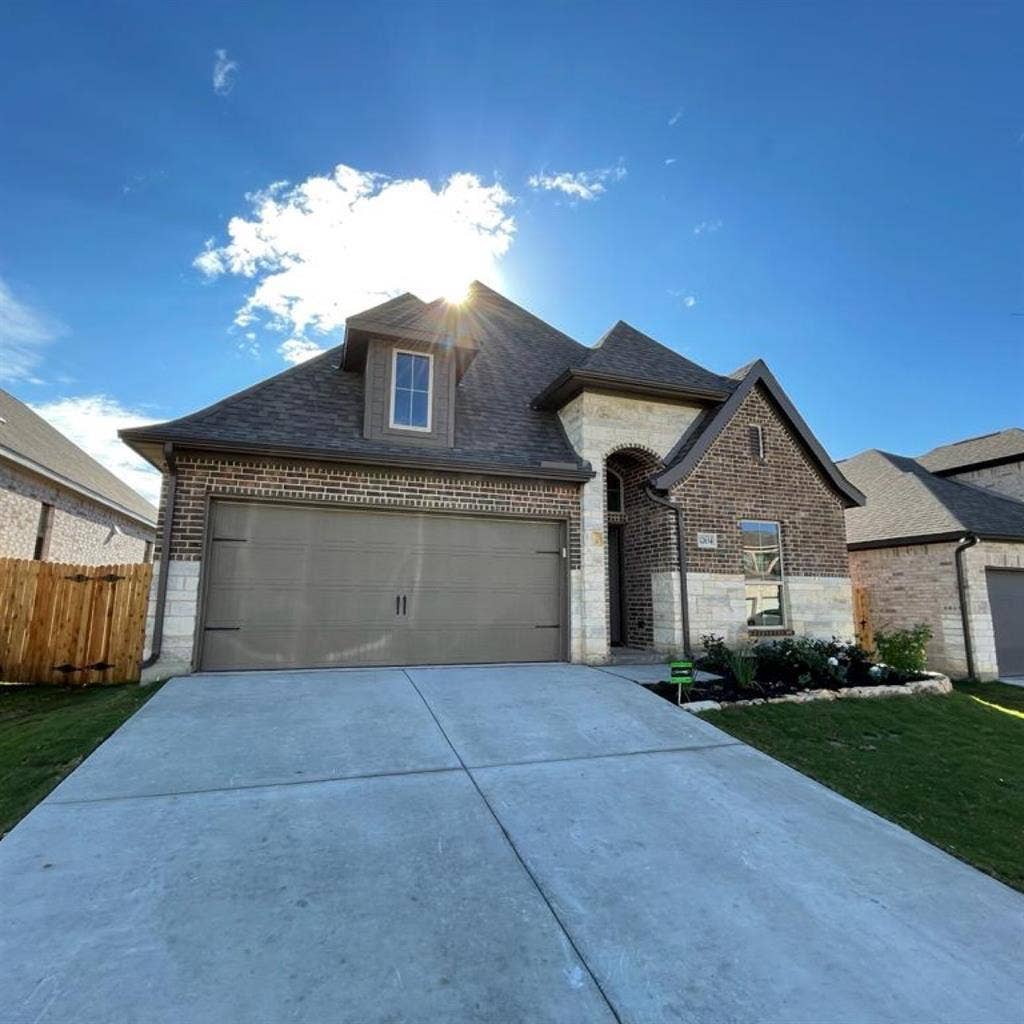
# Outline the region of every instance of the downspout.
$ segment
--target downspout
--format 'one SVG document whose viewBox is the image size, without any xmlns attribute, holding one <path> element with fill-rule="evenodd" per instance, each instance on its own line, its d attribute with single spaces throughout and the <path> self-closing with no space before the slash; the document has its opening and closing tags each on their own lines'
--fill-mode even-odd
<svg viewBox="0 0 1024 1024">
<path fill-rule="evenodd" d="M 151 667 L 160 657 L 162 646 L 164 619 L 169 573 L 168 567 L 176 493 L 177 477 L 177 466 L 172 442 L 166 442 L 162 448 L 168 472 L 168 484 L 160 544 L 157 593 L 151 648 L 150 653 L 141 664 L 142 670 Z"/>
<path fill-rule="evenodd" d="M 680 617 L 683 635 L 683 652 L 688 659 L 692 656 L 689 633 L 689 623 L 685 542 L 685 535 L 683 513 L 682 509 L 668 499 L 656 493 L 649 483 L 644 490 L 645 495 L 653 502 L 672 510 L 675 514 L 677 549 L 677 555 L 680 577 Z"/>
<path fill-rule="evenodd" d="M 966 658 L 968 679 L 975 680 L 975 672 L 972 641 L 970 631 L 966 576 L 962 558 L 963 552 L 977 544 L 979 539 L 974 533 L 967 533 L 956 547 L 954 555 L 959 600 Z"/>
</svg>

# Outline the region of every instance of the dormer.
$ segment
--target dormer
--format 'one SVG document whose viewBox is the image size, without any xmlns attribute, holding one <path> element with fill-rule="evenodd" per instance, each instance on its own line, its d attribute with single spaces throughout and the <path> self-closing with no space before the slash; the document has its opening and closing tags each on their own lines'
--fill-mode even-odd
<svg viewBox="0 0 1024 1024">
<path fill-rule="evenodd" d="M 440 300 L 427 304 L 407 293 L 348 320 L 341 371 L 362 373 L 364 380 L 364 438 L 423 447 L 453 447 L 456 386 L 477 352 L 461 307 Z"/>
</svg>

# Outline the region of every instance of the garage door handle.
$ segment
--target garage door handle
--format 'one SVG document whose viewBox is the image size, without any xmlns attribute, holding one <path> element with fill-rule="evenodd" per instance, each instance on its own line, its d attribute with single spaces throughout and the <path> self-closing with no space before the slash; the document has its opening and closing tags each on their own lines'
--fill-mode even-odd
<svg viewBox="0 0 1024 1024">
<path fill-rule="evenodd" d="M 396 594 L 396 615 L 401 615 L 401 596 Z"/>
<path fill-rule="evenodd" d="M 405 615 L 407 614 L 407 610 L 406 605 L 407 599 L 406 595 L 402 595 L 402 601 L 401 599 L 402 609 L 402 614 Z"/>
</svg>

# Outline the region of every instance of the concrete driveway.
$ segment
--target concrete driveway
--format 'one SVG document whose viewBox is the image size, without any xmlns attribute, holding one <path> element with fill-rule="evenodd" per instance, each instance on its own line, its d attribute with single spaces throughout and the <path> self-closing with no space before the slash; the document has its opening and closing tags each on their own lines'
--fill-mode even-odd
<svg viewBox="0 0 1024 1024">
<path fill-rule="evenodd" d="M 198 676 L 172 681 L 0 844 L 0 1020 L 84 1022 L 352 1022 L 811 1022 L 1014 1022 L 1024 1019 L 1024 897 L 615 675 L 574 665 L 335 671 Z"/>
</svg>

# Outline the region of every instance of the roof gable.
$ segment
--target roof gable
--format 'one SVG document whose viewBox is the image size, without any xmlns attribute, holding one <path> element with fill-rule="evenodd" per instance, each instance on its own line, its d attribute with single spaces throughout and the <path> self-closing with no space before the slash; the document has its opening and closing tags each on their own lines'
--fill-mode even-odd
<svg viewBox="0 0 1024 1024">
<path fill-rule="evenodd" d="M 762 386 L 809 455 L 819 468 L 828 483 L 839 495 L 847 506 L 863 504 L 864 495 L 844 477 L 812 432 L 764 362 L 758 359 L 746 368 L 743 377 L 728 399 L 716 408 L 707 410 L 693 422 L 666 459 L 666 469 L 654 480 L 658 489 L 667 490 L 689 475 L 725 428 L 748 395 L 758 386 Z"/>
<path fill-rule="evenodd" d="M 867 495 L 865 506 L 847 511 L 847 531 L 849 545 L 867 547 L 897 541 L 950 538 L 970 532 L 985 537 L 1024 538 L 1024 504 L 985 490 L 931 473 L 913 459 L 875 450 L 869 450 L 841 463 L 842 471 Z"/>
<path fill-rule="evenodd" d="M 587 354 L 580 367 L 588 371 L 612 374 L 644 382 L 665 384 L 713 392 L 731 391 L 735 383 L 702 367 L 620 320 L 609 330 Z"/>
<path fill-rule="evenodd" d="M 39 472 L 93 500 L 122 512 L 149 525 L 155 525 L 157 513 L 154 506 L 28 407 L 6 391 L 0 390 L 0 457 L 6 457 L 32 471 Z"/>
<path fill-rule="evenodd" d="M 917 461 L 932 473 L 949 473 L 987 465 L 1024 460 L 1024 428 L 1015 427 L 937 447 L 918 457 Z"/>
</svg>

